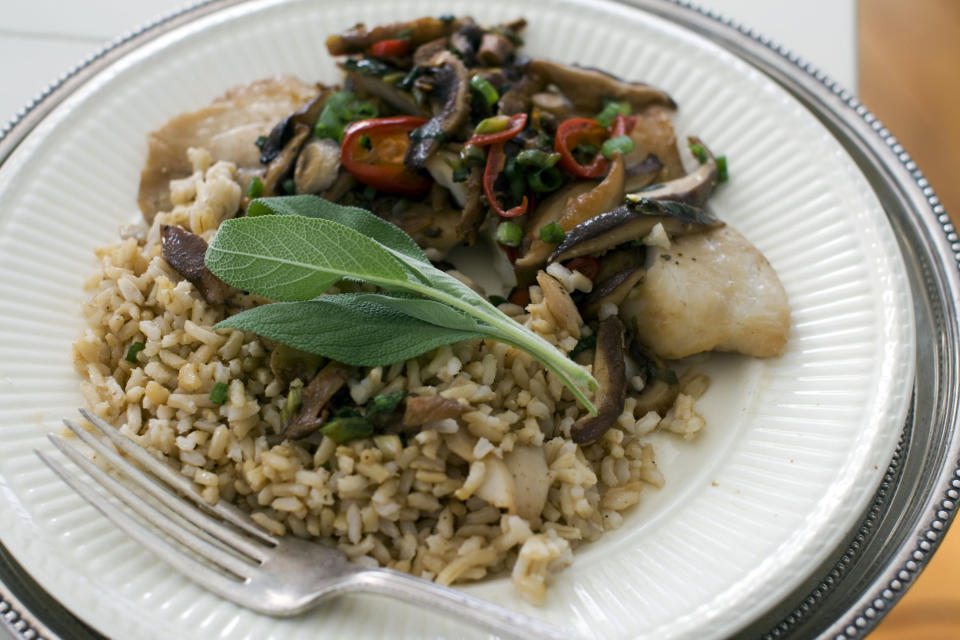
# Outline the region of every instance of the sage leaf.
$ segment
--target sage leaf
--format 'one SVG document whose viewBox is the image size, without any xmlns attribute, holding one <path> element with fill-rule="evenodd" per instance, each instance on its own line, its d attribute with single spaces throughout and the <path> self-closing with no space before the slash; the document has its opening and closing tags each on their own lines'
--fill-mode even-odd
<svg viewBox="0 0 960 640">
<path fill-rule="evenodd" d="M 299 301 L 312 299 L 324 292 L 333 284 L 343 278 L 374 282 L 385 286 L 406 281 L 410 273 L 391 251 L 375 240 L 341 224 L 318 218 L 308 218 L 297 215 L 283 215 L 233 219 L 222 223 L 206 254 L 206 265 L 216 276 L 236 287 L 277 301 Z"/>
<path fill-rule="evenodd" d="M 247 217 L 275 214 L 280 215 L 297 215 L 305 217 L 324 219 L 342 224 L 380 242 L 385 246 L 421 262 L 429 264 L 429 260 L 422 250 L 413 239 L 399 228 L 364 209 L 336 204 L 314 195 L 297 195 L 283 197 L 261 198 L 252 201 L 247 208 Z"/>
<path fill-rule="evenodd" d="M 444 318 L 444 312 L 433 308 L 446 306 L 427 299 L 407 299 L 402 303 L 414 313 L 406 313 L 375 294 L 339 294 L 322 296 L 310 301 L 272 303 L 253 308 L 230 317 L 217 324 L 217 328 L 228 327 L 252 332 L 303 351 L 318 354 L 348 364 L 362 366 L 386 365 L 412 358 L 438 347 L 469 339 L 485 337 L 483 329 L 470 329 L 469 318 L 463 315 L 462 329 L 445 327 L 427 322 L 417 316 Z"/>
</svg>

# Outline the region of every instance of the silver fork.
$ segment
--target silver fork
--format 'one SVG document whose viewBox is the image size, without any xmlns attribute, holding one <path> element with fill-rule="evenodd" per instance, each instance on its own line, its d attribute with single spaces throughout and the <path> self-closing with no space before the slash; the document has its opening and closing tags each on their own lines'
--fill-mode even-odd
<svg viewBox="0 0 960 640">
<path fill-rule="evenodd" d="M 189 480 L 130 440 L 106 422 L 85 409 L 80 413 L 117 447 L 151 474 L 145 473 L 85 429 L 70 420 L 63 420 L 67 427 L 92 450 L 154 501 L 148 500 L 98 467 L 72 442 L 52 434 L 48 436 L 55 447 L 105 489 L 151 525 L 179 544 L 174 544 L 138 520 L 50 456 L 38 450 L 37 455 L 71 487 L 121 529 L 203 587 L 239 605 L 272 616 L 294 616 L 327 599 L 346 593 L 365 592 L 395 598 L 423 608 L 444 613 L 508 638 L 572 638 L 577 637 L 532 618 L 444 586 L 389 569 L 365 567 L 351 562 L 337 548 L 288 536 L 278 537 L 266 532 L 237 507 L 222 501 L 209 506 Z M 165 509 L 156 507 L 153 501 L 161 503 Z"/>
</svg>

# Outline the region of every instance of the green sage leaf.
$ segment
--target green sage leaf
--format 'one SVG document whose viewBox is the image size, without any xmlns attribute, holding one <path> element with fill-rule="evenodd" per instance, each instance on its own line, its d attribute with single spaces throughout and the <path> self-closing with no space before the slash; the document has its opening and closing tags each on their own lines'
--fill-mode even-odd
<svg viewBox="0 0 960 640">
<path fill-rule="evenodd" d="M 272 214 L 279 215 L 297 215 L 305 217 L 324 219 L 342 224 L 380 242 L 385 246 L 421 262 L 429 263 L 429 260 L 413 239 L 399 228 L 364 209 L 339 205 L 314 195 L 299 195 L 293 196 L 254 199 L 248 206 L 247 217 L 253 217 Z"/>
<path fill-rule="evenodd" d="M 416 315 L 443 318 L 445 313 L 434 308 L 446 306 L 427 299 L 404 300 L 403 305 L 417 314 L 405 313 L 389 303 L 383 305 L 376 294 L 340 294 L 323 296 L 309 301 L 266 304 L 231 316 L 218 324 L 216 328 L 229 327 L 252 332 L 303 351 L 318 354 L 348 364 L 363 366 L 385 365 L 409 359 L 443 345 L 486 336 L 482 329 L 468 329 L 469 318 L 462 316 L 464 329 L 444 327 L 419 319 Z"/>
</svg>

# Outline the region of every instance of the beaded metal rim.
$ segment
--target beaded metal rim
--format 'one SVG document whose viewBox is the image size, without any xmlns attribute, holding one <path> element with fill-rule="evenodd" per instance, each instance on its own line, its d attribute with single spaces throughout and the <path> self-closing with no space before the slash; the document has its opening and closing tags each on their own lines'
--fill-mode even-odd
<svg viewBox="0 0 960 640">
<path fill-rule="evenodd" d="M 780 44 L 735 20 L 686 0 L 615 0 L 669 18 L 677 18 L 657 10 L 656 2 L 709 18 L 713 23 L 733 30 L 786 60 L 796 69 L 813 78 L 854 112 L 887 146 L 920 190 L 950 245 L 955 262 L 960 262 L 960 239 L 941 202 L 916 164 L 888 129 L 849 92 L 814 65 Z M 145 36 L 159 34 L 174 27 L 176 22 L 193 20 L 206 10 L 216 11 L 217 5 L 230 6 L 243 0 L 200 0 L 194 4 L 148 23 L 111 42 L 61 76 L 22 108 L 0 131 L 0 165 L 33 127 L 28 121 L 32 115 L 41 118 L 69 94 L 65 87 L 73 80 L 84 81 L 82 76 L 94 74 L 98 64 L 121 54 L 120 49 L 139 46 Z M 847 640 L 865 635 L 900 598 L 934 552 L 953 518 L 960 495 L 960 467 L 955 466 L 948 488 L 942 490 L 939 507 L 905 562 L 872 598 L 860 598 L 868 603 L 850 611 L 832 626 L 834 640 Z M 814 614 L 815 608 L 833 593 L 882 518 L 889 495 L 902 474 L 907 438 L 905 431 L 865 518 L 833 568 L 795 609 L 763 635 L 764 640 L 774 640 L 785 636 Z M 0 583 L 0 619 L 9 630 L 24 640 L 36 640 L 56 637 Z M 912 424 L 912 414 L 905 424 Z"/>
</svg>

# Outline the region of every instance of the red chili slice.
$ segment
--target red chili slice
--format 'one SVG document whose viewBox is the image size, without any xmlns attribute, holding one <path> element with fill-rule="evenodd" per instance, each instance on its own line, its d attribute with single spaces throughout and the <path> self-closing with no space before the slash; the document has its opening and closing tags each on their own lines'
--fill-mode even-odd
<svg viewBox="0 0 960 640">
<path fill-rule="evenodd" d="M 403 160 L 410 143 L 409 133 L 428 121 L 424 118 L 409 116 L 364 119 L 353 123 L 346 128 L 341 146 L 341 161 L 344 167 L 360 182 L 383 192 L 411 196 L 419 195 L 431 187 L 432 181 L 429 177 L 412 171 L 404 165 Z"/>
<path fill-rule="evenodd" d="M 485 146 L 507 141 L 521 132 L 525 126 L 528 117 L 526 113 L 520 113 L 511 117 L 508 122 L 507 127 L 503 130 L 498 132 L 486 134 L 474 134 L 466 143 L 478 146 Z"/>
<path fill-rule="evenodd" d="M 402 38 L 404 39 L 393 39 L 383 40 L 372 44 L 369 48 L 369 53 L 374 56 L 384 58 L 397 58 L 406 56 L 409 52 L 410 48 L 410 39 Z"/>
<path fill-rule="evenodd" d="M 559 166 L 579 178 L 598 178 L 605 175 L 609 167 L 609 161 L 599 151 L 588 165 L 579 164 L 573 154 L 574 148 L 585 142 L 599 148 L 606 139 L 628 134 L 636 124 L 636 118 L 619 114 L 608 130 L 594 120 L 587 118 L 574 118 L 563 122 L 558 126 L 555 142 L 555 150 L 561 154 Z"/>
<path fill-rule="evenodd" d="M 528 199 L 525 194 L 520 204 L 508 210 L 503 210 L 498 201 L 494 187 L 496 181 L 506 162 L 506 157 L 503 150 L 503 143 L 497 143 L 489 147 L 487 162 L 483 176 L 483 189 L 490 205 L 499 216 L 508 218 L 519 216 L 526 212 L 528 205 Z"/>
</svg>

